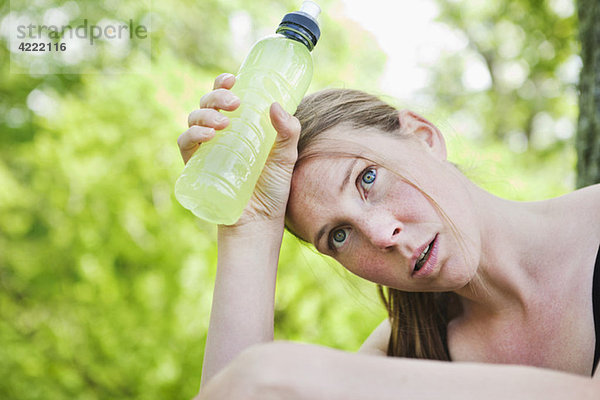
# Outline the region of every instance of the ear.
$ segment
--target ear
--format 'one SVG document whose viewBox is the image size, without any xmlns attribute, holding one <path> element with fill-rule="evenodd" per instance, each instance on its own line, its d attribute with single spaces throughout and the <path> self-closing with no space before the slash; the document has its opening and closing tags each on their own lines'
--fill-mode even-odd
<svg viewBox="0 0 600 400">
<path fill-rule="evenodd" d="M 401 133 L 412 136 L 423 142 L 436 156 L 443 160 L 447 160 L 447 151 L 444 137 L 437 127 L 423 117 L 412 111 L 404 109 L 399 112 L 400 129 Z"/>
</svg>

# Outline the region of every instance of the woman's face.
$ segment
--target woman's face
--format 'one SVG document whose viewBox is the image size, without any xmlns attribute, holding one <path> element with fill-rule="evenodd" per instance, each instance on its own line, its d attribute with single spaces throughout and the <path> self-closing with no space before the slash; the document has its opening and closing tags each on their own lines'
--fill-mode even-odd
<svg viewBox="0 0 600 400">
<path fill-rule="evenodd" d="M 369 129 L 360 131 L 352 128 L 335 127 L 322 134 L 328 141 L 313 145 L 313 152 L 331 152 L 331 140 L 337 141 L 340 147 L 362 148 L 393 162 L 394 168 L 416 185 L 411 184 L 392 171 L 359 157 L 318 157 L 307 159 L 299 164 L 293 176 L 287 214 L 289 227 L 301 237 L 314 245 L 320 252 L 331 256 L 356 275 L 383 285 L 407 291 L 446 291 L 459 289 L 471 280 L 477 268 L 479 255 L 479 238 L 474 214 L 470 212 L 468 195 L 453 166 L 445 161 L 445 151 L 435 147 L 444 144 L 426 140 L 426 135 L 400 139 Z M 449 220 L 453 223 L 460 234 L 454 232 Z"/>
</svg>

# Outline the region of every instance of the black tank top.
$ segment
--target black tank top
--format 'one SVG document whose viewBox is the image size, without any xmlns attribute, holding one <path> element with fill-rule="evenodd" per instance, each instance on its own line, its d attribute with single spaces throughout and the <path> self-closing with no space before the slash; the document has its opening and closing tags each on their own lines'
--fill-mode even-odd
<svg viewBox="0 0 600 400">
<path fill-rule="evenodd" d="M 594 362 L 592 372 L 592 376 L 596 369 L 600 360 L 600 248 L 599 248 L 595 263 L 593 282 L 592 292 L 593 308 L 595 331 L 595 347 Z"/>
</svg>

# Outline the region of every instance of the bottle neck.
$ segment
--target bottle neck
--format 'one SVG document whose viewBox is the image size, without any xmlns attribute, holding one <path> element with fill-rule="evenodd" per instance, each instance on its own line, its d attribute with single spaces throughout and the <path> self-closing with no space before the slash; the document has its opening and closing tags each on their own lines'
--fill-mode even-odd
<svg viewBox="0 0 600 400">
<path fill-rule="evenodd" d="M 313 50 L 316 39 L 312 33 L 303 27 L 299 25 L 286 23 L 281 23 L 276 32 L 277 33 L 283 35 L 290 39 L 297 41 L 303 44 L 307 47 L 309 51 Z"/>
</svg>

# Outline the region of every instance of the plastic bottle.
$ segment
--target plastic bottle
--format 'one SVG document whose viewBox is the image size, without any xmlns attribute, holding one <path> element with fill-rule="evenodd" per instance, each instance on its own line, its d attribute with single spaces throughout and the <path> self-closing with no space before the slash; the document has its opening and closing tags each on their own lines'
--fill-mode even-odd
<svg viewBox="0 0 600 400">
<path fill-rule="evenodd" d="M 222 131 L 218 131 L 214 138 L 203 144 L 189 161 L 175 185 L 175 194 L 178 201 L 198 217 L 217 224 L 233 224 L 239 219 L 250 198 L 277 135 L 269 119 L 269 110 L 272 103 L 277 102 L 292 115 L 309 87 L 313 70 L 311 51 L 318 41 L 320 34 L 317 18 L 320 12 L 319 6 L 311 1 L 305 1 L 299 11 L 285 15 L 275 34 L 264 38 L 255 43 L 240 68 L 232 92 L 241 99 L 239 109 L 225 114 L 230 118 L 230 125 Z"/>
</svg>

